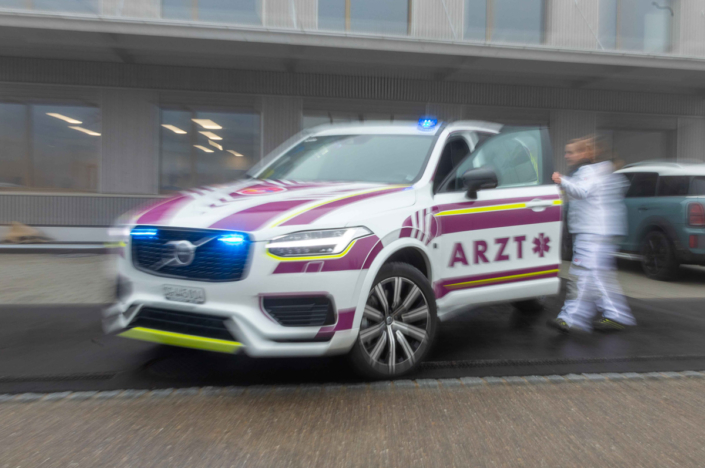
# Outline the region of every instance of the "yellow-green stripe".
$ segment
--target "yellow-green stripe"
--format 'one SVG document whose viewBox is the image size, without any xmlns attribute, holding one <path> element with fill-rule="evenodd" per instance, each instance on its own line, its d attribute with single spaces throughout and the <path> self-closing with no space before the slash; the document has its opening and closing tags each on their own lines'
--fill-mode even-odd
<svg viewBox="0 0 705 468">
<path fill-rule="evenodd" d="M 135 327 L 119 334 L 118 336 L 145 341 L 168 345 L 198 349 L 224 353 L 234 353 L 243 345 L 239 342 L 216 339 L 152 329 L 140 327 Z"/>
</svg>

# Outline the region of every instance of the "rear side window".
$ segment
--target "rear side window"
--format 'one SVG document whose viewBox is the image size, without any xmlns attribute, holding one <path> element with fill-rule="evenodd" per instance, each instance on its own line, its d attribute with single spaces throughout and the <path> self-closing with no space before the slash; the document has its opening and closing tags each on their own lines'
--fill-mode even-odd
<svg viewBox="0 0 705 468">
<path fill-rule="evenodd" d="M 658 196 L 684 196 L 688 195 L 689 189 L 689 176 L 662 176 L 659 181 L 658 192 Z"/>
<path fill-rule="evenodd" d="M 695 177 L 692 181 L 690 189 L 690 195 L 705 196 L 705 177 Z"/>
<path fill-rule="evenodd" d="M 651 197 L 655 196 L 658 177 L 658 173 L 636 173 L 631 180 L 631 184 L 626 194 L 626 198 L 647 197 Z"/>
</svg>

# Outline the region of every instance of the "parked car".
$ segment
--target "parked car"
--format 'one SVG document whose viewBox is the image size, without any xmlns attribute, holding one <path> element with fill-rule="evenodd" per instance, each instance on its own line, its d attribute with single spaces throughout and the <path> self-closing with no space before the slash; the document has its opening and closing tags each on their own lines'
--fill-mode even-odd
<svg viewBox="0 0 705 468">
<path fill-rule="evenodd" d="M 436 338 L 437 322 L 475 306 L 495 302 L 515 302 L 519 308 L 535 308 L 539 298 L 559 292 L 561 205 L 558 187 L 551 182 L 552 157 L 546 128 L 511 128 L 485 122 L 458 122 L 442 125 L 428 118 L 417 123 L 328 126 L 304 132 L 283 145 L 250 171 L 249 178 L 227 185 L 189 190 L 135 215 L 126 227 L 126 245 L 119 260 L 118 302 L 103 312 L 105 332 L 153 342 L 225 352 L 243 351 L 252 357 L 315 356 L 349 353 L 354 366 L 371 378 L 393 378 L 414 369 L 425 357 Z"/>
<path fill-rule="evenodd" d="M 705 265 L 705 164 L 654 162 L 645 162 L 627 166 L 618 172 L 627 177 L 630 183 L 625 200 L 628 212 L 628 234 L 622 242 L 621 249 L 626 253 L 639 255 L 644 272 L 650 278 L 661 280 L 671 280 L 677 277 L 680 264 Z"/>
</svg>

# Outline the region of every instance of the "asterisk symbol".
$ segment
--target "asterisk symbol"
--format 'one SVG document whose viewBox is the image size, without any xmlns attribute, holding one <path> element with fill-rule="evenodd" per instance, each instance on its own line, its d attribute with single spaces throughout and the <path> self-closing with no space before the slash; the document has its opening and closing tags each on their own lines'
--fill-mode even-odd
<svg viewBox="0 0 705 468">
<path fill-rule="evenodd" d="M 533 252 L 538 254 L 540 257 L 544 257 L 544 254 L 548 252 L 550 249 L 549 245 L 550 241 L 550 237 L 546 236 L 542 233 L 540 233 L 537 238 L 533 238 L 534 249 L 533 247 Z"/>
</svg>

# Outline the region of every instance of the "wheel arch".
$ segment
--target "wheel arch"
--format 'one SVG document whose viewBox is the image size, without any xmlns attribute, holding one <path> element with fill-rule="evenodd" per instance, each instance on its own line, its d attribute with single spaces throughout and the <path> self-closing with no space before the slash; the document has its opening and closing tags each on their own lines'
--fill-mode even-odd
<svg viewBox="0 0 705 468">
<path fill-rule="evenodd" d="M 680 244 L 677 232 L 668 221 L 660 217 L 650 217 L 643 221 L 638 232 L 638 243 L 637 248 L 640 249 L 643 242 L 646 237 L 650 232 L 657 231 L 663 232 L 672 243 L 678 248 Z"/>
</svg>

